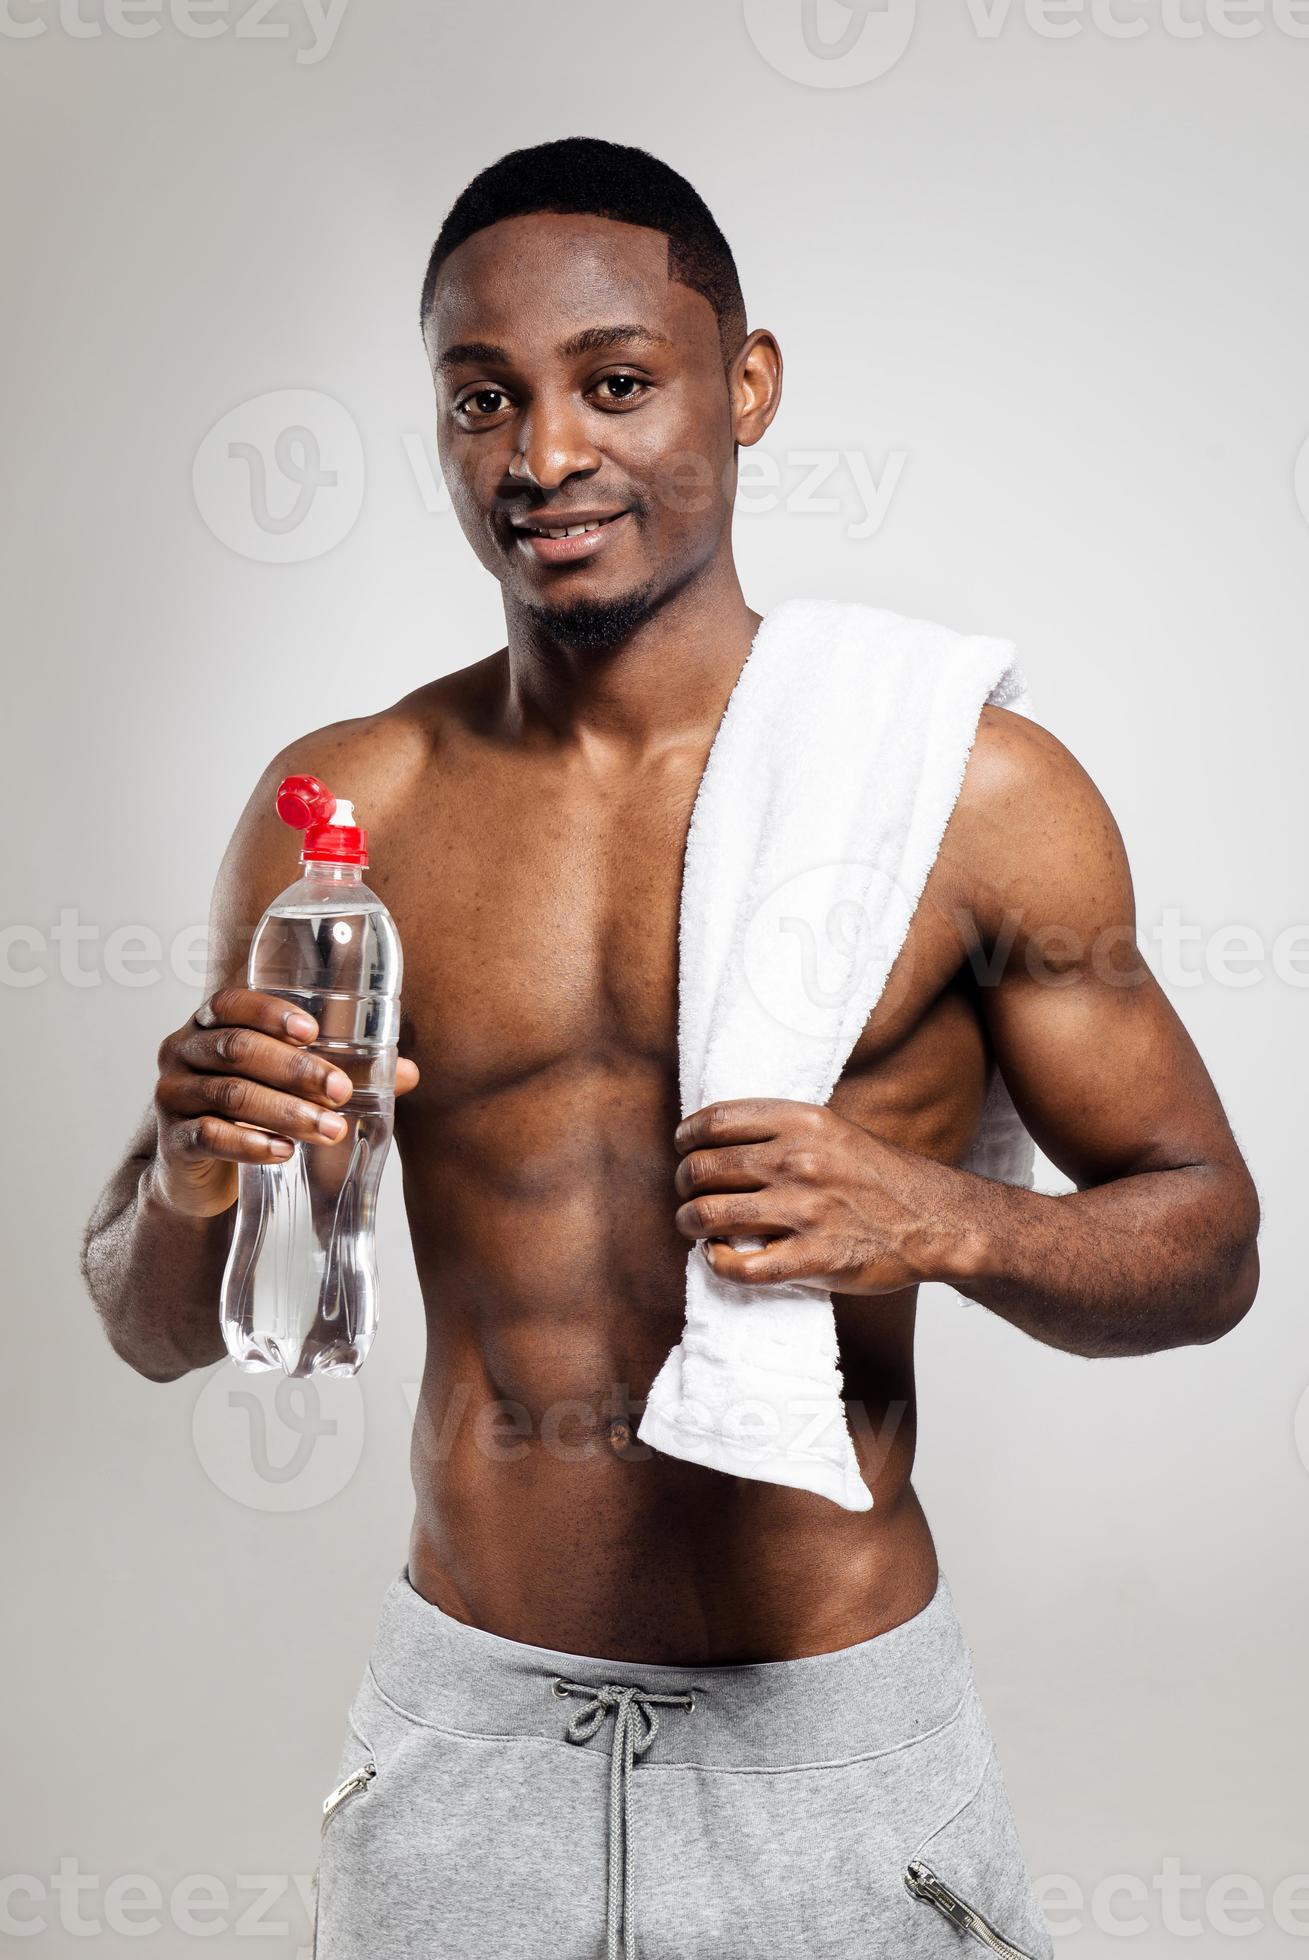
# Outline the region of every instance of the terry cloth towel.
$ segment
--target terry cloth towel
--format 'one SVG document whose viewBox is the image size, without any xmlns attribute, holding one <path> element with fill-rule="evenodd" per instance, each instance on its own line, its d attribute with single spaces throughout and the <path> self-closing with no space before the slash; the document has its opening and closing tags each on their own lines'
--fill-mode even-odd
<svg viewBox="0 0 1309 1960">
<path fill-rule="evenodd" d="M 682 1115 L 718 1100 L 761 1097 L 826 1104 L 887 980 L 954 809 L 984 703 L 1031 715 L 1025 681 L 1007 641 L 974 636 L 858 603 L 792 598 L 763 618 L 725 708 L 694 802 L 686 843 L 679 920 L 679 1066 Z M 872 1508 L 846 1420 L 831 1295 L 803 1285 L 747 1286 L 718 1278 L 697 1242 L 687 1257 L 685 1330 L 652 1384 L 637 1436 L 657 1450 L 731 1474 L 813 1491 L 854 1512 Z M 1031 1185 L 1034 1146 L 995 1070 L 976 1139 L 962 1167 L 1001 1182 Z"/>
</svg>

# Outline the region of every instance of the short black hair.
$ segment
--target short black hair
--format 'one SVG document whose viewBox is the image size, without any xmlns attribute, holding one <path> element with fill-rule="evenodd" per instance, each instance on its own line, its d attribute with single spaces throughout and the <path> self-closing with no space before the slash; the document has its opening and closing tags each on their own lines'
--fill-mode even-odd
<svg viewBox="0 0 1309 1960">
<path fill-rule="evenodd" d="M 425 333 L 438 274 L 446 258 L 468 237 L 502 219 L 539 212 L 596 215 L 665 232 L 669 240 L 669 276 L 708 298 L 716 313 L 725 366 L 731 364 L 746 333 L 746 311 L 733 254 L 703 199 L 678 171 L 641 148 L 575 135 L 508 152 L 473 178 L 449 210 L 430 254 L 420 302 L 419 329 Z"/>
</svg>

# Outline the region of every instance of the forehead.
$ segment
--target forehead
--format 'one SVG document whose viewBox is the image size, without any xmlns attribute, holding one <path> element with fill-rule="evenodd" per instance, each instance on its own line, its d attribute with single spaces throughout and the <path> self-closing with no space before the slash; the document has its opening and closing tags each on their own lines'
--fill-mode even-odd
<svg viewBox="0 0 1309 1960">
<path fill-rule="evenodd" d="M 669 276 L 669 240 L 662 231 L 588 214 L 535 213 L 502 220 L 468 237 L 444 262 L 436 285 L 427 333 L 433 355 L 459 340 L 494 340 L 513 350 L 545 349 L 575 329 L 620 321 L 640 323 L 693 350 L 717 339 L 717 319 L 707 298 Z"/>
</svg>

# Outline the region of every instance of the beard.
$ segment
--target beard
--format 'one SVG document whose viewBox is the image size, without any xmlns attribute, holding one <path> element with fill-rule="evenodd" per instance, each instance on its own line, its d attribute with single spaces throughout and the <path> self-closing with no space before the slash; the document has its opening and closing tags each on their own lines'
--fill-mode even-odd
<svg viewBox="0 0 1309 1960">
<path fill-rule="evenodd" d="M 611 599 L 578 599 L 554 605 L 527 604 L 524 609 L 542 636 L 569 650 L 601 653 L 611 651 L 625 642 L 656 611 L 666 594 L 658 594 L 653 580 L 631 592 Z"/>
</svg>

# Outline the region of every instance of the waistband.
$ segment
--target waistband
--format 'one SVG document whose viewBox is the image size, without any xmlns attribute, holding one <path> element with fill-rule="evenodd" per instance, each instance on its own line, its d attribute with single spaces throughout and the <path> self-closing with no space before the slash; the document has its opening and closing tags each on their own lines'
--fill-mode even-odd
<svg viewBox="0 0 1309 1960">
<path fill-rule="evenodd" d="M 561 1736 L 561 1711 L 579 1706 L 561 1698 L 556 1682 L 641 1690 L 654 1695 L 693 1696 L 694 1718 L 663 1720 L 653 1744 L 652 1759 L 720 1767 L 787 1767 L 844 1760 L 913 1742 L 948 1724 L 959 1713 L 973 1681 L 973 1660 L 943 1571 L 930 1601 L 911 1619 L 859 1643 L 817 1655 L 779 1661 L 692 1667 L 591 1656 L 513 1640 L 459 1621 L 417 1593 L 405 1567 L 385 1592 L 369 1664 L 375 1684 L 404 1714 L 446 1730 L 484 1737 Z"/>
</svg>

